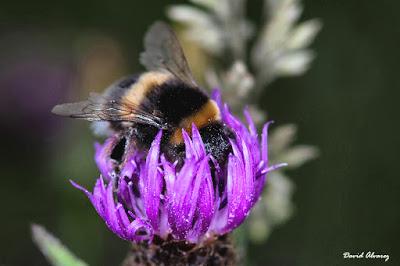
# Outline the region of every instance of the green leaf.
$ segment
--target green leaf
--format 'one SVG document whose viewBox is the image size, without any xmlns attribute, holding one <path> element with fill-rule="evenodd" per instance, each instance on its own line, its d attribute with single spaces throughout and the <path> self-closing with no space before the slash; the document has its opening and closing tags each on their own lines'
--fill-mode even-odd
<svg viewBox="0 0 400 266">
<path fill-rule="evenodd" d="M 32 236 L 33 240 L 38 247 L 47 259 L 51 265 L 56 266 L 87 266 L 89 265 L 82 261 L 73 254 L 55 237 L 45 230 L 45 228 L 39 225 L 33 224 L 31 227 Z"/>
</svg>

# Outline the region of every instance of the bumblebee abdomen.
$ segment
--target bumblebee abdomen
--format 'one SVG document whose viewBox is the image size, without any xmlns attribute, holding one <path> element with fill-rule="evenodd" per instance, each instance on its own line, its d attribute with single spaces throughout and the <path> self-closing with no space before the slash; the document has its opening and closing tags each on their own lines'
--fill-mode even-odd
<svg viewBox="0 0 400 266">
<path fill-rule="evenodd" d="M 220 120 L 220 115 L 218 107 L 216 103 L 212 99 L 208 99 L 206 103 L 205 103 L 196 111 L 180 120 L 178 126 L 172 134 L 170 140 L 171 143 L 176 144 L 181 143 L 183 140 L 182 133 L 182 129 L 185 129 L 191 135 L 192 124 L 196 125 L 199 130 L 208 125 L 215 122 Z"/>
<path fill-rule="evenodd" d="M 183 119 L 195 113 L 199 110 L 208 102 L 209 98 L 207 95 L 198 88 L 194 88 L 186 84 L 175 78 L 171 78 L 163 83 L 148 90 L 146 96 L 148 102 L 143 104 L 153 104 L 155 109 L 159 110 L 166 122 L 177 127 Z"/>
</svg>

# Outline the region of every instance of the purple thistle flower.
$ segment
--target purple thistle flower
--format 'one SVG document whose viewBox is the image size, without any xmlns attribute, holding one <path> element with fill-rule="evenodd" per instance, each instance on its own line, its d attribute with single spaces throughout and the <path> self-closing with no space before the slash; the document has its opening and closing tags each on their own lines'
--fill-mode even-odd
<svg viewBox="0 0 400 266">
<path fill-rule="evenodd" d="M 73 182 L 71 183 L 85 193 L 110 230 L 123 239 L 136 242 L 152 241 L 155 235 L 163 239 L 171 237 L 176 240 L 183 240 L 193 243 L 197 243 L 215 236 L 223 235 L 230 232 L 241 224 L 261 195 L 267 173 L 286 164 L 269 166 L 268 161 L 267 130 L 271 122 L 264 125 L 260 141 L 253 121 L 246 109 L 244 113 L 248 127 L 231 114 L 227 105 L 222 103 L 219 90 L 214 90 L 212 97 L 218 104 L 221 111 L 222 120 L 235 134 L 235 138 L 231 140 L 232 151 L 225 166 L 221 166 L 207 153 L 198 129 L 193 125 L 191 138 L 183 129 L 183 135 L 186 155 L 182 167 L 178 168 L 177 164 L 169 162 L 160 151 L 161 130 L 154 140 L 147 154 L 137 150 L 130 149 L 117 174 L 114 170 L 117 162 L 111 158 L 111 153 L 119 139 L 115 136 L 110 137 L 103 145 L 96 144 L 96 162 L 101 173 L 92 193 Z"/>
</svg>

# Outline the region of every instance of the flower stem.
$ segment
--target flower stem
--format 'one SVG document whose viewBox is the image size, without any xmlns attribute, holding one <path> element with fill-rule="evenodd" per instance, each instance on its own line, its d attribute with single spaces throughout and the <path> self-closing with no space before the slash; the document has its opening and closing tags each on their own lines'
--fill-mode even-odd
<svg viewBox="0 0 400 266">
<path fill-rule="evenodd" d="M 232 266 L 237 265 L 237 258 L 233 243 L 228 235 L 224 235 L 200 244 L 192 244 L 185 241 L 177 241 L 170 238 L 166 240 L 156 237 L 151 244 L 144 243 L 136 244 L 132 244 L 131 248 L 121 266 L 160 265 L 176 265 L 180 266 L 189 265 L 227 265 Z"/>
</svg>

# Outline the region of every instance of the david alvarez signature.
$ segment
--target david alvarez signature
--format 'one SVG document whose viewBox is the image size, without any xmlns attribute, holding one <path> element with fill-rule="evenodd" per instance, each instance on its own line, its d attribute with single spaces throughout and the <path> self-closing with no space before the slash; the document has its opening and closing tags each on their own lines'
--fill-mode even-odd
<svg viewBox="0 0 400 266">
<path fill-rule="evenodd" d="M 359 253 L 355 253 L 345 252 L 343 254 L 343 258 L 346 259 L 381 259 L 385 261 L 386 263 L 390 258 L 391 257 L 387 254 L 378 254 L 373 251 L 363 252 L 365 251 Z"/>
</svg>

